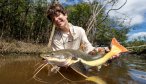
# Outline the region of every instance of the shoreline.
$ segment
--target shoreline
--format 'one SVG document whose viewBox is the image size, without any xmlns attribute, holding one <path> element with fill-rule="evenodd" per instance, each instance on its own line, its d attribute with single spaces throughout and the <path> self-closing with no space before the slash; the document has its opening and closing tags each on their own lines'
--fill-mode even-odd
<svg viewBox="0 0 146 84">
<path fill-rule="evenodd" d="M 47 45 L 38 44 L 28 43 L 21 41 L 16 41 L 16 40 L 9 42 L 4 40 L 0 40 L 0 54 L 40 54 L 48 51 L 52 49 L 49 49 L 47 46 Z"/>
</svg>

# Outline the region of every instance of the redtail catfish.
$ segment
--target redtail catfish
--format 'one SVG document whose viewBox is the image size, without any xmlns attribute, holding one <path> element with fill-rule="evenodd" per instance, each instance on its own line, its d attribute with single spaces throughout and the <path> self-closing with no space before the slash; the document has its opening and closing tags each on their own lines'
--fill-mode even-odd
<svg viewBox="0 0 146 84">
<path fill-rule="evenodd" d="M 90 55 L 78 50 L 66 49 L 54 51 L 48 52 L 50 53 L 41 54 L 41 57 L 48 61 L 48 63 L 53 64 L 60 66 L 69 66 L 75 63 L 80 62 L 85 65 L 92 66 L 98 66 L 103 64 L 113 56 L 123 52 L 127 52 L 128 51 L 124 46 L 120 45 L 120 44 L 114 37 L 111 42 L 111 48 L 110 52 L 107 53 L 103 56 L 101 58 L 93 59 L 93 56 Z"/>
</svg>

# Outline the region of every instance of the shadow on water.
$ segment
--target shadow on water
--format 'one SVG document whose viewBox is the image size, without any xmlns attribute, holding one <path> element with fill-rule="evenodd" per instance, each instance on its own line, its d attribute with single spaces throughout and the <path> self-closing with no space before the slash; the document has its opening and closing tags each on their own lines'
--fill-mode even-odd
<svg viewBox="0 0 146 84">
<path fill-rule="evenodd" d="M 108 66 L 103 66 L 100 71 L 92 71 L 87 74 L 89 74 L 93 77 L 88 78 L 88 79 L 76 82 L 71 81 L 63 79 L 63 78 L 58 72 L 57 74 L 53 73 L 50 75 L 48 75 L 48 72 L 47 67 L 46 67 L 40 71 L 37 75 L 38 77 L 49 84 L 86 84 L 96 84 L 95 82 L 91 82 L 87 80 L 101 81 L 101 84 L 144 84 L 137 81 L 136 81 L 137 79 L 132 78 L 136 75 L 131 75 L 130 76 L 131 72 L 130 70 L 132 69 L 130 65 L 132 65 L 132 62 L 128 61 L 126 65 L 125 61 L 118 59 L 119 60 L 115 60 Z M 42 61 L 40 57 L 39 59 L 39 56 L 27 55 L 0 55 L 0 84 L 44 84 L 46 83 L 36 81 L 32 78 L 34 74 L 34 71 L 42 64 L 41 61 Z M 67 71 L 64 72 L 68 74 L 72 77 L 69 78 L 78 79 L 79 77 L 80 76 L 76 76 L 75 73 L 71 72 L 73 73 L 70 72 L 71 70 Z M 136 73 L 139 71 L 132 71 L 132 73 Z M 145 77 L 145 76 L 146 75 L 142 76 Z M 137 66 L 136 64 L 135 66 Z M 127 66 L 128 65 L 128 68 Z"/>
</svg>

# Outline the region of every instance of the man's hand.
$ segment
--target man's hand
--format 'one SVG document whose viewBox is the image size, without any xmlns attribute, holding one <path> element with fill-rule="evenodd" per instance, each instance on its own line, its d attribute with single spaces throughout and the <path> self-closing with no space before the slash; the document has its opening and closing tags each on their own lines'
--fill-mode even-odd
<svg viewBox="0 0 146 84">
<path fill-rule="evenodd" d="M 108 47 L 98 47 L 88 53 L 89 54 L 94 56 L 95 55 L 99 54 L 100 55 L 104 55 L 105 53 L 110 51 Z"/>
<path fill-rule="evenodd" d="M 119 54 L 112 56 L 111 60 L 112 59 L 115 59 L 119 57 L 121 55 Z"/>
<path fill-rule="evenodd" d="M 107 47 L 98 47 L 96 48 L 88 53 L 88 54 L 93 55 L 93 56 L 98 55 L 98 54 L 103 56 L 104 54 L 109 52 L 111 50 Z M 117 58 L 121 55 L 119 54 L 115 55 L 109 60 Z"/>
</svg>

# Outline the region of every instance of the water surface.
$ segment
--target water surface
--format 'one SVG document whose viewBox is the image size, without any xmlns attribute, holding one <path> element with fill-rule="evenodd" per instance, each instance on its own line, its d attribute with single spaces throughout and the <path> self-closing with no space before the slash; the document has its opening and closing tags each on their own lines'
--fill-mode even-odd
<svg viewBox="0 0 146 84">
<path fill-rule="evenodd" d="M 49 84 L 97 84 L 94 82 L 92 82 L 82 79 L 82 81 L 70 81 L 63 78 L 63 76 L 58 73 L 48 73 L 48 71 L 47 67 L 43 68 L 37 75 L 40 79 L 34 80 L 36 79 L 33 79 L 34 72 L 43 62 L 41 58 L 39 56 L 35 55 L 26 55 L 28 54 L 23 55 L 19 55 L 15 54 L 17 55 L 0 55 L 0 84 L 46 84 L 44 83 Z M 111 84 L 144 84 L 146 81 L 146 64 L 145 66 L 146 60 L 130 56 L 125 56 L 121 58 L 120 58 L 117 60 L 113 60 L 113 62 L 108 66 L 104 66 L 99 70 L 101 71 L 91 71 L 87 74 L 94 77 L 91 78 L 95 80 L 93 81 L 97 81 L 102 83 Z M 80 77 L 70 70 L 63 72 L 70 75 L 70 79 L 74 80 L 75 79 L 79 79 Z"/>
</svg>

